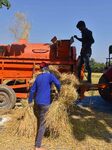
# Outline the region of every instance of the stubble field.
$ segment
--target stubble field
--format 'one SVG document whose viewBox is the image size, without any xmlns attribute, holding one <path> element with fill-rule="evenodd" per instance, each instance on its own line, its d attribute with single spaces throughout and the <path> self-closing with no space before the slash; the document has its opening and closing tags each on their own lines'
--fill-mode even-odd
<svg viewBox="0 0 112 150">
<path fill-rule="evenodd" d="M 65 139 L 63 139 L 59 140 L 58 138 L 54 139 L 54 140 L 48 137 L 44 137 L 43 142 L 43 146 L 46 147 L 47 150 L 112 150 L 112 114 L 100 112 L 96 112 L 89 107 L 85 108 L 84 107 L 74 106 L 74 110 L 70 116 L 70 121 L 72 124 L 72 129 L 74 138 L 74 142 L 75 148 L 72 148 L 72 147 L 71 143 L 65 143 L 66 136 Z M 34 148 L 34 138 L 28 138 L 16 136 L 9 135 L 6 131 L 6 128 L 4 131 L 4 126 L 0 126 L 0 150 L 33 150 Z M 93 73 L 92 78 L 92 82 L 94 83 L 98 83 L 99 77 L 100 79 L 101 74 L 97 74 Z M 86 92 L 87 97 L 88 96 L 97 95 L 99 94 L 98 91 L 94 92 L 95 91 Z M 4 116 L 13 116 L 14 110 L 12 112 L 7 113 L 3 114 L 2 111 L 0 116 L 6 115 Z"/>
</svg>

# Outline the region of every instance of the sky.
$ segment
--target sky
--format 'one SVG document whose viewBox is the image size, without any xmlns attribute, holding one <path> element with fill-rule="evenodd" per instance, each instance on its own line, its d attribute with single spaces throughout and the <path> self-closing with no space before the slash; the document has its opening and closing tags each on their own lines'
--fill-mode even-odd
<svg viewBox="0 0 112 150">
<path fill-rule="evenodd" d="M 16 12 L 24 13 L 27 18 L 27 19 L 31 25 L 30 35 L 29 38 L 29 42 L 34 43 L 50 43 L 50 41 L 55 35 L 59 40 L 64 39 L 69 39 L 74 35 L 81 37 L 81 33 L 80 32 L 76 27 L 77 22 L 81 20 L 85 21 L 87 28 L 91 30 L 93 32 L 93 36 L 95 40 L 95 42 L 92 47 L 92 56 L 90 57 L 94 58 L 97 62 L 104 62 L 105 64 L 106 59 L 108 56 L 108 49 L 109 45 L 112 45 L 112 0 L 9 0 L 11 4 L 11 8 L 8 10 L 4 6 L 0 11 L 0 44 L 10 44 L 14 42 L 15 42 L 14 36 L 13 35 L 9 29 L 14 23 L 14 16 Z M 81 43 L 75 39 L 73 46 L 76 46 L 77 51 L 77 55 L 79 55 L 81 46 Z"/>
</svg>

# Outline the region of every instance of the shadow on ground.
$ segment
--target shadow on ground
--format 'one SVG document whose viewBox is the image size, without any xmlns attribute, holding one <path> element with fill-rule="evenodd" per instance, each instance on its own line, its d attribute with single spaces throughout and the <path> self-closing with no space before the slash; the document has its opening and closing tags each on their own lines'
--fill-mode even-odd
<svg viewBox="0 0 112 150">
<path fill-rule="evenodd" d="M 89 97 L 85 97 L 80 103 L 77 104 L 84 107 L 92 107 L 90 108 L 94 110 L 94 111 L 107 113 L 112 114 L 112 103 L 110 103 L 106 101 L 105 101 L 100 97 L 102 96 L 87 96 Z"/>
<path fill-rule="evenodd" d="M 112 143 L 112 104 L 110 104 L 106 102 L 99 96 L 93 96 L 91 97 L 87 97 L 80 102 L 76 105 L 74 107 L 74 112 L 72 112 L 71 122 L 73 126 L 73 132 L 74 136 L 77 140 L 81 141 L 85 139 L 89 136 L 97 140 L 103 140 L 108 143 Z"/>
</svg>

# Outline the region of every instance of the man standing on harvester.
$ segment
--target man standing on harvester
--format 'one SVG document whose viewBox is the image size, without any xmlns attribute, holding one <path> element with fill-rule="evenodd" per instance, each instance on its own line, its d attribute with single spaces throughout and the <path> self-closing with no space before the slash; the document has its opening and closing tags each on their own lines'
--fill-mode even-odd
<svg viewBox="0 0 112 150">
<path fill-rule="evenodd" d="M 41 146 L 42 139 L 44 135 L 45 131 L 45 115 L 48 110 L 51 103 L 51 98 L 49 97 L 51 97 L 50 93 L 51 89 L 51 84 L 54 83 L 58 91 L 59 94 L 60 90 L 60 86 L 61 88 L 60 82 L 55 76 L 55 75 L 49 72 L 48 65 L 44 62 L 43 61 L 40 65 L 40 70 L 41 68 L 42 73 L 38 75 L 33 85 L 30 90 L 29 101 L 28 99 L 29 104 L 31 104 L 34 98 L 35 100 L 36 107 L 38 111 L 38 132 L 37 134 L 35 146 L 37 148 L 34 150 L 44 150 Z"/>
<path fill-rule="evenodd" d="M 76 26 L 81 32 L 82 36 L 81 38 L 77 37 L 77 35 L 74 35 L 74 39 L 75 38 L 81 42 L 82 42 L 82 46 L 80 54 L 80 59 L 78 67 L 78 77 L 80 81 L 81 77 L 81 69 L 83 64 L 85 64 L 86 69 L 88 73 L 87 80 L 90 84 L 91 82 L 91 69 L 89 59 L 92 53 L 92 51 L 91 47 L 94 42 L 94 39 L 92 35 L 92 31 L 90 31 L 90 30 L 86 28 L 86 25 L 84 21 L 79 21 Z"/>
</svg>

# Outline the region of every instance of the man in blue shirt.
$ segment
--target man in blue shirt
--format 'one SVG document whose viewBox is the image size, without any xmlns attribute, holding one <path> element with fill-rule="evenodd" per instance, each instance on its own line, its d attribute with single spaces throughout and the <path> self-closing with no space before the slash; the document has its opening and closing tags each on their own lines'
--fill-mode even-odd
<svg viewBox="0 0 112 150">
<path fill-rule="evenodd" d="M 43 135 L 44 137 L 45 129 L 45 120 L 44 122 L 45 115 L 48 110 L 51 103 L 51 97 L 50 99 L 51 91 L 50 93 L 51 89 L 51 84 L 54 83 L 59 93 L 60 89 L 60 86 L 61 88 L 60 82 L 55 76 L 55 75 L 49 72 L 48 65 L 44 62 L 43 61 L 40 65 L 40 70 L 41 68 L 42 72 L 40 75 L 38 75 L 33 85 L 30 90 L 30 93 L 28 101 L 30 105 L 32 102 L 34 98 L 35 102 L 35 103 L 38 110 L 38 131 L 35 144 L 36 148 L 36 150 L 42 150 L 41 146 Z"/>
</svg>

